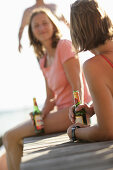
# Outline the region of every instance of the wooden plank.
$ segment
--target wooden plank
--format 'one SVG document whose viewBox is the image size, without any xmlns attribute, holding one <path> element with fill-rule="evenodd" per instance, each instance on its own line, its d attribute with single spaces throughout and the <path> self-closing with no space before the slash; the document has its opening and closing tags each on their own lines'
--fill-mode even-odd
<svg viewBox="0 0 113 170">
<path fill-rule="evenodd" d="M 61 133 L 57 134 L 38 137 L 26 138 L 24 141 L 24 152 L 21 165 L 21 170 L 71 170 L 75 169 L 79 170 L 96 170 L 113 169 L 113 141 L 100 142 L 90 143 L 76 143 L 70 142 L 70 141 L 66 133 L 63 134 Z"/>
</svg>

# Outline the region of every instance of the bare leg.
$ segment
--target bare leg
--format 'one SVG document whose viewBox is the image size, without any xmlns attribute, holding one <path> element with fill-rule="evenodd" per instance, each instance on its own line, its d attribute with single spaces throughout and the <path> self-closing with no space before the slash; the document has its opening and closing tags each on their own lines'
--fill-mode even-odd
<svg viewBox="0 0 113 170">
<path fill-rule="evenodd" d="M 6 158 L 6 154 L 4 152 L 0 157 L 0 170 L 8 170 L 7 165 Z"/>
<path fill-rule="evenodd" d="M 68 127 L 72 124 L 70 120 L 69 119 L 68 112 L 69 114 L 69 108 L 66 108 L 59 111 L 55 112 L 54 112 L 50 114 L 48 114 L 44 120 L 45 132 L 46 134 L 50 133 L 61 132 L 66 131 Z"/>
<path fill-rule="evenodd" d="M 7 158 L 8 170 L 18 170 L 20 169 L 20 165 L 23 148 L 23 144 L 19 142 L 24 138 L 29 136 L 33 136 L 36 135 L 35 132 L 35 130 L 31 120 L 28 121 L 14 128 L 7 132 L 6 133 L 3 138 L 3 142 L 6 149 Z M 67 129 L 71 124 L 71 123 L 68 117 L 68 112 L 69 108 L 65 108 L 65 109 L 52 113 L 48 114 L 44 120 L 45 132 L 45 134 L 53 133 L 58 132 L 62 132 L 67 130 Z"/>
<path fill-rule="evenodd" d="M 7 159 L 8 170 L 19 170 L 20 164 L 23 148 L 22 139 L 25 137 L 31 136 L 35 135 L 34 128 L 33 124 L 32 126 L 32 122 L 33 121 L 29 120 L 28 121 L 23 123 L 7 132 L 6 133 L 3 138 L 3 142 L 6 149 Z"/>
</svg>

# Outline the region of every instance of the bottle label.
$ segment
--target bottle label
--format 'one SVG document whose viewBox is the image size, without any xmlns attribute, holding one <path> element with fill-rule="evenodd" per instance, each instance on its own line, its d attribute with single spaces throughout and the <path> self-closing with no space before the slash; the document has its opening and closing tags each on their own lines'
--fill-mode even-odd
<svg viewBox="0 0 113 170">
<path fill-rule="evenodd" d="M 41 116 L 39 115 L 35 115 L 34 120 L 35 118 L 35 123 L 37 130 L 40 130 L 44 128 L 44 124 Z"/>
<path fill-rule="evenodd" d="M 75 124 L 76 123 L 82 123 L 83 125 L 83 117 L 81 116 L 76 116 Z"/>
</svg>

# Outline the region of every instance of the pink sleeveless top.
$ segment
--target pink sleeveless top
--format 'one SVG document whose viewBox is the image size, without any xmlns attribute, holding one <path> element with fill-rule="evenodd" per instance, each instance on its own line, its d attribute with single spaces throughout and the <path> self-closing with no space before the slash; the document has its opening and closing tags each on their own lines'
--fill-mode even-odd
<svg viewBox="0 0 113 170">
<path fill-rule="evenodd" d="M 72 92 L 72 88 L 70 84 L 67 79 L 63 66 L 63 63 L 67 60 L 71 58 L 75 57 L 75 54 L 76 53 L 72 52 L 72 46 L 71 41 L 67 40 L 60 40 L 57 46 L 54 60 L 51 66 L 47 67 L 44 67 L 46 59 L 46 56 L 40 59 L 40 66 L 42 70 L 42 71 L 50 89 L 52 90 L 55 96 L 56 100 L 56 106 L 60 109 L 71 106 L 73 105 Z M 88 94 L 87 89 L 85 84 L 85 101 L 85 102 L 89 102 L 91 98 L 90 97 Z M 85 83 L 85 79 L 84 82 Z"/>
</svg>

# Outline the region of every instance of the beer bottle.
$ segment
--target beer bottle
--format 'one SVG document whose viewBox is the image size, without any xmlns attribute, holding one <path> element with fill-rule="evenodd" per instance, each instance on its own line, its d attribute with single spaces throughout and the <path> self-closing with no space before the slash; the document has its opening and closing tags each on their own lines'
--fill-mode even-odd
<svg viewBox="0 0 113 170">
<path fill-rule="evenodd" d="M 38 107 L 36 100 L 36 98 L 33 98 L 34 109 L 33 113 L 33 117 L 35 128 L 35 132 L 39 134 L 45 133 L 44 132 L 44 123 L 41 116 L 41 112 Z"/>
<path fill-rule="evenodd" d="M 78 123 L 87 124 L 87 122 L 86 113 L 84 109 L 81 110 L 76 112 L 75 110 L 73 111 L 75 116 L 75 123 Z M 73 91 L 74 100 L 74 104 L 75 108 L 81 103 L 80 100 L 79 91 Z"/>
</svg>

